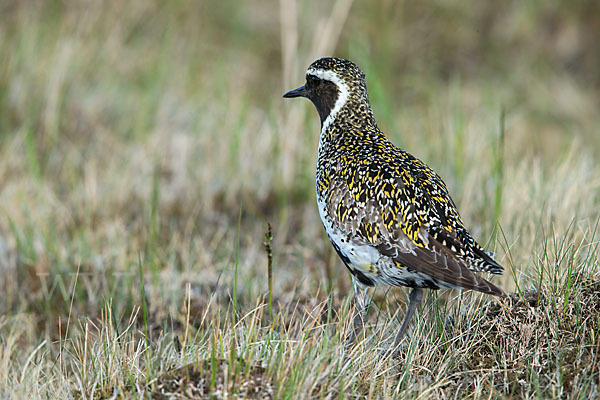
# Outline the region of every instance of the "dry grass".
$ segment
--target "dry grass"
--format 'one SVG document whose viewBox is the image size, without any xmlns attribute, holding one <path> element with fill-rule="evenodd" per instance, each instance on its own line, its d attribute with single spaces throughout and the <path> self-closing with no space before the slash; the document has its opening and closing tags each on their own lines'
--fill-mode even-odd
<svg viewBox="0 0 600 400">
<path fill-rule="evenodd" d="M 227 398 L 590 398 L 600 396 L 599 351 L 600 313 L 598 227 L 600 204 L 600 118 L 599 113 L 600 57 L 595 40 L 600 34 L 600 9 L 592 2 L 522 4 L 474 2 L 467 8 L 460 2 L 308 2 L 224 1 L 188 2 L 116 1 L 68 2 L 11 1 L 0 4 L 0 323 L 0 398 Z M 515 295 L 503 304 L 478 294 L 447 291 L 429 293 L 398 361 L 382 355 L 402 314 L 403 292 L 376 290 L 365 339 L 348 350 L 343 340 L 351 315 L 349 277 L 325 238 L 313 201 L 318 119 L 309 104 L 282 102 L 281 93 L 301 83 L 304 68 L 318 56 L 331 54 L 352 58 L 367 72 L 371 100 L 380 125 L 396 142 L 441 172 L 468 226 L 508 270 L 494 281 Z M 268 306 L 267 256 L 263 244 L 268 221 L 273 225 L 273 311 Z"/>
</svg>

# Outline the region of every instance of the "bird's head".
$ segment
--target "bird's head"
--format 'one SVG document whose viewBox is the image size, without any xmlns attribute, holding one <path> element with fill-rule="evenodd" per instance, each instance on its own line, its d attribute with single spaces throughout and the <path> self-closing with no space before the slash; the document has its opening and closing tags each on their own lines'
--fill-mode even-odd
<svg viewBox="0 0 600 400">
<path fill-rule="evenodd" d="M 305 85 L 284 94 L 284 98 L 305 97 L 311 100 L 318 111 L 322 124 L 326 124 L 327 120 L 333 120 L 339 111 L 351 100 L 358 106 L 362 103 L 368 107 L 368 99 L 365 81 L 365 75 L 354 62 L 339 58 L 326 57 L 313 62 L 306 71 L 306 81 Z"/>
</svg>

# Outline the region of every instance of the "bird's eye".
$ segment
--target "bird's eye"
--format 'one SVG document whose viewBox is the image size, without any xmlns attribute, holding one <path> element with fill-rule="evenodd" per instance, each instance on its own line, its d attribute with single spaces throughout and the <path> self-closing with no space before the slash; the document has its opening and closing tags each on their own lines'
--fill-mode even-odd
<svg viewBox="0 0 600 400">
<path fill-rule="evenodd" d="M 312 85 L 316 85 L 320 84 L 321 81 L 322 80 L 312 75 L 307 75 L 307 82 Z"/>
</svg>

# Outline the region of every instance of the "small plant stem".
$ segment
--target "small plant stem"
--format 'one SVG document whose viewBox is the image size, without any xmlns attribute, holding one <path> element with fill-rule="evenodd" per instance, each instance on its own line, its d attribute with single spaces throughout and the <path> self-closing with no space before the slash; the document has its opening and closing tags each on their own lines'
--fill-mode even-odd
<svg viewBox="0 0 600 400">
<path fill-rule="evenodd" d="M 265 242 L 263 243 L 267 254 L 267 269 L 268 291 L 268 305 L 269 319 L 272 321 L 273 316 L 272 311 L 272 260 L 273 256 L 272 251 L 272 242 L 273 238 L 272 233 L 272 228 L 270 223 L 267 223 L 267 231 L 265 235 Z"/>
</svg>

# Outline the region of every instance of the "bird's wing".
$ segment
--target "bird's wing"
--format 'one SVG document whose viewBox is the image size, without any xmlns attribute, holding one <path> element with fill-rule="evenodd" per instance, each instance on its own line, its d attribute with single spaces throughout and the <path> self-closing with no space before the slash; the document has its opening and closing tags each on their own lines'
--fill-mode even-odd
<svg viewBox="0 0 600 400">
<path fill-rule="evenodd" d="M 464 243 L 454 227 L 450 231 L 447 227 L 458 219 L 459 225 L 466 231 L 441 179 L 430 170 L 415 174 L 402 169 L 398 173 L 389 170 L 385 164 L 375 161 L 367 163 L 356 162 L 351 168 L 340 169 L 330 184 L 327 200 L 328 210 L 334 224 L 360 243 L 373 246 L 382 254 L 391 258 L 398 267 L 412 269 L 452 285 L 496 295 L 503 295 L 502 291 L 472 271 L 483 270 L 479 264 L 469 262 L 469 258 L 482 259 L 479 253 L 473 253 L 468 242 Z M 428 184 L 434 186 L 427 194 L 419 188 Z M 481 261 L 489 264 L 489 260 L 501 269 L 482 249 L 487 260 Z M 429 172 L 434 174 L 428 178 Z M 434 182 L 432 177 L 440 181 Z"/>
<path fill-rule="evenodd" d="M 465 227 L 455 204 L 452 199 L 444 182 L 436 173 L 421 161 L 409 155 L 412 159 L 412 173 L 415 184 L 415 192 L 410 202 L 418 210 L 420 206 L 418 227 L 420 231 L 426 230 L 423 235 L 428 237 L 429 241 L 446 249 L 466 263 L 469 269 L 479 272 L 489 272 L 495 274 L 501 274 L 504 268 L 493 259 L 490 253 L 485 251 L 474 239 Z"/>
</svg>

